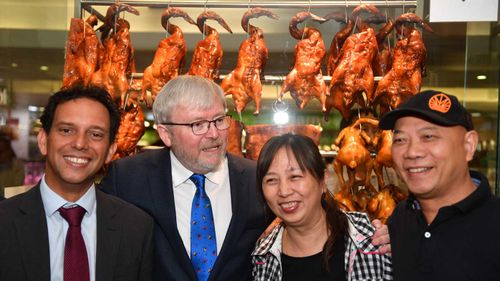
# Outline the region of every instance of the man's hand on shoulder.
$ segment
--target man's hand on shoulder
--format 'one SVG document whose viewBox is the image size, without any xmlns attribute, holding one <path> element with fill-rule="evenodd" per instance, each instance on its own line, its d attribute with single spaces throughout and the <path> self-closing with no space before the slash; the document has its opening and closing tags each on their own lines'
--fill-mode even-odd
<svg viewBox="0 0 500 281">
<path fill-rule="evenodd" d="M 383 224 L 380 220 L 376 219 L 372 221 L 372 225 L 376 228 L 374 235 L 372 237 L 372 244 L 374 245 L 381 246 L 379 250 L 383 254 L 387 253 L 391 253 L 390 237 L 387 225 Z"/>
</svg>

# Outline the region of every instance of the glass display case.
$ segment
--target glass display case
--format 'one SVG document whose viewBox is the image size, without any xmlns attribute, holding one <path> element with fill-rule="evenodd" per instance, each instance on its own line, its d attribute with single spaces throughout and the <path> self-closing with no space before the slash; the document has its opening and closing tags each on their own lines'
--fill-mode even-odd
<svg viewBox="0 0 500 281">
<path fill-rule="evenodd" d="M 252 19 L 251 24 L 261 28 L 269 51 L 269 59 L 263 73 L 263 91 L 260 114 L 254 116 L 255 102 L 249 102 L 241 114 L 236 113 L 232 97 L 227 97 L 230 114 L 246 126 L 275 123 L 276 102 L 286 76 L 294 66 L 294 48 L 298 41 L 289 34 L 289 20 L 300 11 L 309 11 L 322 17 L 333 11 L 350 14 L 360 1 L 165 1 L 139 1 L 119 1 L 131 4 L 139 11 L 141 15 L 122 14 L 130 23 L 131 44 L 135 49 L 135 64 L 139 75 L 152 61 L 159 41 L 168 36 L 160 23 L 161 12 L 169 5 L 182 8 L 194 19 L 206 9 L 217 11 L 226 21 L 234 33 L 227 32 L 215 22 L 209 23 L 219 31 L 224 54 L 220 69 L 221 79 L 236 67 L 240 43 L 248 37 L 240 25 L 241 16 L 251 7 L 260 6 L 271 10 L 280 16 L 275 20 L 264 17 Z M 27 161 L 39 160 L 39 155 L 33 152 L 32 139 L 36 124 L 28 111 L 28 106 L 44 106 L 48 95 L 60 89 L 64 66 L 64 52 L 71 17 L 87 18 L 93 10 L 103 17 L 107 8 L 113 1 L 66 0 L 30 1 L 17 2 L 0 2 L 0 80 L 0 89 L 8 89 L 12 97 L 12 104 L 0 106 L 4 112 L 8 106 L 11 115 L 19 119 L 20 139 L 16 147 L 20 151 L 19 155 Z M 433 89 L 456 95 L 471 112 L 474 124 L 480 136 L 480 143 L 470 166 L 485 173 L 498 195 L 498 138 L 500 25 L 497 18 L 497 22 L 429 22 L 433 32 L 421 31 L 427 51 L 425 74 L 422 79 L 422 89 Z M 332 110 L 326 122 L 321 109 L 321 103 L 316 99 L 311 100 L 301 111 L 289 94 L 283 96 L 289 118 L 288 124 L 317 125 L 321 127 L 320 147 L 327 156 L 332 149 L 332 145 L 341 128 L 342 117 L 336 109 Z M 425 20 L 429 20 L 429 1 L 361 1 L 364 4 L 375 4 L 384 16 L 394 19 L 405 12 L 412 11 Z M 187 50 L 184 67 L 180 69 L 181 74 L 188 71 L 197 42 L 204 37 L 197 27 L 179 19 L 171 20 L 184 31 Z M 298 26 L 317 28 L 321 33 L 327 51 L 336 33 L 344 27 L 343 23 L 331 20 L 322 24 L 306 21 Z M 148 125 L 145 138 L 140 145 L 157 144 L 158 139 L 154 137 L 154 121 L 148 108 L 142 103 Z M 392 49 L 397 41 L 395 33 L 391 33 L 387 39 Z M 322 69 L 327 84 L 329 77 L 323 64 Z M 376 24 L 375 29 L 379 30 L 384 24 Z"/>
</svg>

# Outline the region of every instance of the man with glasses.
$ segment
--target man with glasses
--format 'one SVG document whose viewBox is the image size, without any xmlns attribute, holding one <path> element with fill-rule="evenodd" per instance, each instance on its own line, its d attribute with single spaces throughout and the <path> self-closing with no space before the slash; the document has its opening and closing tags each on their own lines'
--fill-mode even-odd
<svg viewBox="0 0 500 281">
<path fill-rule="evenodd" d="M 155 219 L 155 262 L 153 270 L 154 280 L 204 280 L 230 281 L 237 280 L 251 280 L 251 270 L 250 255 L 255 242 L 268 223 L 265 204 L 256 187 L 255 166 L 253 161 L 237 157 L 226 152 L 228 129 L 230 125 L 230 117 L 226 116 L 226 103 L 222 89 L 210 80 L 195 76 L 179 76 L 166 84 L 160 92 L 152 106 L 158 133 L 167 148 L 148 152 L 116 161 L 110 167 L 109 172 L 102 183 L 104 190 L 120 197 L 142 208 Z"/>
</svg>

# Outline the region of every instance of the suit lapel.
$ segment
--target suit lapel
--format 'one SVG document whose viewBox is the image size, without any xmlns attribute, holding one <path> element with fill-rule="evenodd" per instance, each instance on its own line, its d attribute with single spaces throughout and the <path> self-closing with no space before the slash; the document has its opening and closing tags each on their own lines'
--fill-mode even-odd
<svg viewBox="0 0 500 281">
<path fill-rule="evenodd" d="M 39 184 L 37 186 L 28 191 L 19 207 L 21 215 L 14 223 L 18 235 L 20 247 L 20 251 L 26 272 L 27 280 L 32 281 L 49 281 L 50 277 L 50 270 L 48 233 L 47 226 L 43 204 L 40 193 Z"/>
<path fill-rule="evenodd" d="M 222 265 L 226 264 L 225 260 L 229 259 L 230 252 L 235 248 L 239 238 L 244 228 L 245 222 L 245 218 L 247 217 L 248 203 L 247 197 L 248 187 L 248 183 L 244 181 L 242 175 L 246 169 L 238 162 L 235 159 L 231 154 L 227 154 L 229 171 L 231 195 L 232 215 L 231 221 L 220 253 L 214 267 L 214 273 L 210 275 L 209 280 L 214 280 L 214 276 L 217 276 L 217 272 L 223 270 Z"/>
<path fill-rule="evenodd" d="M 119 257 L 117 256 L 118 250 L 118 245 L 121 233 L 115 219 L 117 210 L 104 195 L 103 192 L 96 188 L 97 214 L 96 212 L 97 224 L 97 239 L 96 262 L 96 281 L 102 281 L 113 280 L 113 274 L 116 262 Z"/>
<path fill-rule="evenodd" d="M 150 184 L 150 189 L 155 212 L 154 216 L 158 225 L 159 225 L 172 248 L 174 253 L 179 253 L 178 262 L 187 273 L 191 276 L 191 279 L 196 280 L 195 274 L 192 265 L 181 238 L 177 230 L 176 214 L 175 209 L 175 204 L 173 190 L 170 151 L 166 149 L 161 154 L 155 167 L 150 170 L 148 177 Z M 168 267 L 173 265 L 164 265 Z"/>
</svg>

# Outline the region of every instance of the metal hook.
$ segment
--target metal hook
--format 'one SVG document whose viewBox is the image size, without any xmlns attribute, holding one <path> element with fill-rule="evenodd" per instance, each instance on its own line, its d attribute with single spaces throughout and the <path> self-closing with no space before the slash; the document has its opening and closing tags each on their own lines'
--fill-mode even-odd
<svg viewBox="0 0 500 281">
<path fill-rule="evenodd" d="M 250 11 L 250 4 L 251 0 L 248 0 L 247 5 L 247 10 Z M 250 26 L 249 19 L 247 22 L 247 30 L 251 30 L 249 28 Z M 250 35 L 248 31 L 247 34 L 247 40 L 250 36 Z"/>
<path fill-rule="evenodd" d="M 347 10 L 348 8 L 348 4 L 347 0 L 345 0 L 345 8 L 344 6 L 345 14 L 345 20 L 347 24 L 348 21 L 348 14 Z"/>
<path fill-rule="evenodd" d="M 311 5 L 311 0 L 309 0 L 308 11 L 306 12 L 310 13 Z M 307 27 L 307 20 L 304 24 L 304 26 L 303 30 L 305 30 Z M 305 35 L 305 31 L 304 33 L 303 31 L 301 40 L 303 40 Z"/>
<path fill-rule="evenodd" d="M 206 20 L 203 25 L 202 38 L 205 39 L 206 25 Z M 204 12 L 208 11 L 207 10 L 207 6 L 208 0 L 206 0 L 204 4 Z"/>
</svg>

